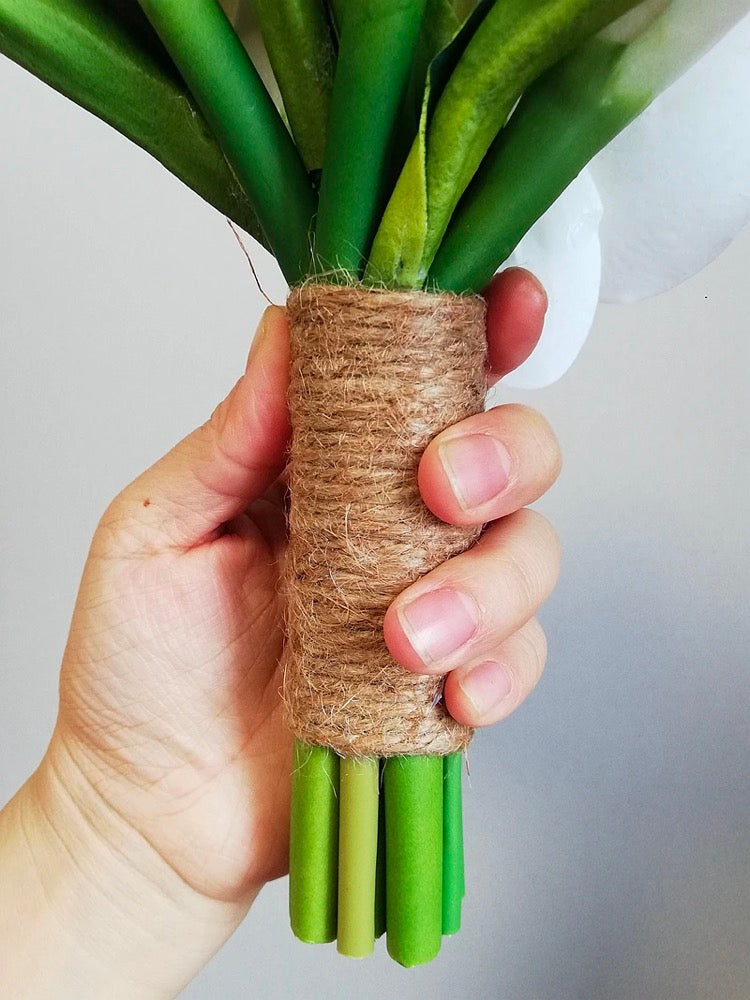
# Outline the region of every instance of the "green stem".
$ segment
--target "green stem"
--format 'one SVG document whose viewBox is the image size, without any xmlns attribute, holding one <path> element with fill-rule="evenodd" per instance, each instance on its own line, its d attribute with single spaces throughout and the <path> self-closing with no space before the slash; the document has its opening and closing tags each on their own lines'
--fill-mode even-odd
<svg viewBox="0 0 750 1000">
<path fill-rule="evenodd" d="M 290 916 L 292 929 L 297 938 L 310 943 L 325 943 L 335 939 L 337 922 L 337 899 L 339 758 L 332 750 L 295 741 L 294 747 L 290 839 Z"/>
<path fill-rule="evenodd" d="M 338 952 L 351 957 L 365 957 L 373 951 L 375 934 L 376 872 L 378 833 L 379 764 L 378 758 L 342 758 L 340 765 L 340 795 L 338 889 Z"/>
<path fill-rule="evenodd" d="M 404 100 L 424 7 L 426 0 L 360 0 L 348 6 L 342 26 L 331 108 L 328 139 L 321 180 L 320 201 L 315 240 L 315 253 L 322 271 L 338 272 L 344 280 L 357 279 L 362 272 L 368 251 L 393 182 L 402 162 L 393 163 L 398 139 L 396 132 L 399 111 Z"/>
<path fill-rule="evenodd" d="M 335 56 L 326 9 L 323 0 L 251 0 L 281 95 L 292 134 L 308 171 L 321 169 L 323 162 L 335 61 Z"/>
<path fill-rule="evenodd" d="M 617 92 L 611 85 L 626 47 L 597 37 L 541 77 L 524 96 L 509 123 L 493 145 L 453 219 L 428 274 L 428 286 L 456 292 L 480 291 L 537 219 L 545 212 L 597 151 L 602 148 L 649 103 L 653 95 L 645 91 Z"/>
<path fill-rule="evenodd" d="M 385 767 L 387 882 L 387 945 L 390 956 L 404 966 L 409 967 L 431 961 L 440 951 L 442 928 L 443 760 L 436 756 L 400 757 L 388 758 Z"/>
<path fill-rule="evenodd" d="M 462 901 L 464 893 L 463 821 L 462 816 L 462 774 L 463 754 L 455 753 L 444 757 L 443 860 L 442 929 L 443 935 L 454 935 L 460 930 Z"/>
<path fill-rule="evenodd" d="M 315 210 L 315 195 L 301 159 L 281 118 L 229 21 L 216 0 L 138 0 L 183 76 L 235 171 L 260 221 L 262 228 L 287 280 L 294 283 L 310 270 L 309 230 Z"/>
</svg>

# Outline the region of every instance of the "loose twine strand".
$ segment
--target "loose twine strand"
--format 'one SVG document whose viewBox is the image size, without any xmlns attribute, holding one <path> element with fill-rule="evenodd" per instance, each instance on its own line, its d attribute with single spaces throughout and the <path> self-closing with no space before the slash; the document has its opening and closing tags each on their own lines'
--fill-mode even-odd
<svg viewBox="0 0 750 1000">
<path fill-rule="evenodd" d="M 451 753 L 466 748 L 473 732 L 449 717 L 442 700 L 443 677 L 413 675 L 393 662 L 382 639 L 382 620 L 389 604 L 407 585 L 474 542 L 479 530 L 446 525 L 431 514 L 420 499 L 416 467 L 427 443 L 442 429 L 483 409 L 486 347 L 484 302 L 476 297 L 392 292 L 353 286 L 307 284 L 294 289 L 288 301 L 292 340 L 290 403 L 293 433 L 290 461 L 290 544 L 285 571 L 287 606 L 284 693 L 288 723 L 299 740 L 330 747 L 345 756 Z"/>
</svg>

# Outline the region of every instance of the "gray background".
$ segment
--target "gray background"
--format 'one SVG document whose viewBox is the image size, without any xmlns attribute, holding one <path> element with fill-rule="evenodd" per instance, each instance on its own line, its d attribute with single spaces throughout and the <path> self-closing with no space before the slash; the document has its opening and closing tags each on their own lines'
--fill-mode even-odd
<svg viewBox="0 0 750 1000">
<path fill-rule="evenodd" d="M 430 967 L 406 973 L 383 956 L 358 964 L 294 942 L 285 923 L 285 881 L 267 888 L 239 933 L 183 995 L 189 998 L 453 998 L 464 993 L 505 1000 L 746 1000 L 750 996 L 748 722 L 749 483 L 747 285 L 750 268 L 750 231 L 717 262 L 677 291 L 640 306 L 602 308 L 581 359 L 561 384 L 532 395 L 512 394 L 543 409 L 559 433 L 567 462 L 562 479 L 540 506 L 558 528 L 566 552 L 562 579 L 542 615 L 551 647 L 548 671 L 534 696 L 512 719 L 474 741 L 467 801 L 469 890 L 463 931 Z M 239 375 L 262 301 L 226 223 L 141 152 L 10 64 L 0 60 L 0 301 L 2 393 L 0 504 L 0 799 L 8 798 L 40 759 L 55 716 L 56 677 L 81 567 L 99 513 L 117 490 L 207 415 Z M 284 288 L 261 251 L 254 252 L 272 297 L 281 300 Z"/>
</svg>

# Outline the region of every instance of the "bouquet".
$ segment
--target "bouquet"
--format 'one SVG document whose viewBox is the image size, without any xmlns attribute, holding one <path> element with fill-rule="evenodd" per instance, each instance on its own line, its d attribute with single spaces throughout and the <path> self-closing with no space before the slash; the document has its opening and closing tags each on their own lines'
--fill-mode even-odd
<svg viewBox="0 0 750 1000">
<path fill-rule="evenodd" d="M 235 29 L 247 11 L 225 10 L 214 0 L 141 0 L 140 10 L 120 0 L 0 0 L 0 45 L 3 51 L 144 146 L 206 199 L 272 250 L 292 288 L 289 303 L 293 339 L 290 552 L 286 575 L 289 607 L 285 699 L 296 742 L 293 781 L 290 904 L 292 928 L 304 941 L 336 941 L 343 954 L 365 956 L 385 931 L 391 956 L 406 966 L 431 960 L 444 935 L 458 931 L 464 885 L 461 810 L 461 757 L 472 734 L 452 721 L 442 706 L 440 679 L 406 678 L 389 660 L 379 634 L 385 608 L 403 587 L 474 540 L 474 533 L 437 524 L 420 504 L 414 479 L 419 455 L 435 432 L 483 406 L 485 321 L 479 291 L 588 162 L 697 56 L 749 9 L 740 1 L 709 9 L 695 0 L 637 3 L 632 0 L 363 1 L 253 0 L 269 68 L 265 84 Z"/>
</svg>

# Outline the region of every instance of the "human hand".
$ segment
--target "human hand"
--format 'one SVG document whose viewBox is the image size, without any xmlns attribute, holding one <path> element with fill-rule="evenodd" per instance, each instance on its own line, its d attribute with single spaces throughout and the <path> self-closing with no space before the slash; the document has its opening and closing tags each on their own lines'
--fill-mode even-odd
<svg viewBox="0 0 750 1000">
<path fill-rule="evenodd" d="M 275 306 L 266 311 L 250 352 L 246 372 L 209 420 L 122 492 L 109 506 L 96 532 L 82 580 L 63 663 L 58 723 L 43 766 L 95 827 L 108 827 L 99 817 L 111 813 L 196 895 L 231 906 L 235 924 L 262 884 L 286 871 L 288 847 L 288 796 L 291 742 L 281 719 L 279 659 L 283 641 L 279 570 L 285 547 L 284 493 L 280 483 L 289 431 L 285 398 L 289 357 L 285 312 Z M 385 618 L 385 638 L 395 658 L 411 670 L 450 672 L 445 691 L 447 708 L 461 721 L 476 725 L 495 721 L 516 707 L 534 685 L 544 662 L 543 635 L 533 616 L 555 581 L 559 551 L 553 531 L 539 515 L 518 509 L 542 495 L 557 475 L 560 457 L 554 436 L 542 416 L 524 407 L 505 405 L 445 430 L 427 449 L 419 469 L 424 502 L 442 519 L 465 525 L 496 521 L 473 549 L 438 568 L 399 596 Z M 492 380 L 521 363 L 537 341 L 547 301 L 533 277 L 515 268 L 496 279 L 488 290 L 488 336 Z M 468 625 L 460 616 L 450 629 L 447 602 L 459 592 L 458 609 L 475 616 L 467 644 L 450 653 L 447 647 Z M 415 650 L 415 623 L 423 625 L 432 653 Z M 405 611 L 411 598 L 429 593 L 438 598 L 437 614 L 422 601 Z M 451 471 L 441 462 L 449 454 Z"/>
<path fill-rule="evenodd" d="M 290 742 L 282 721 L 279 666 L 282 636 L 278 573 L 285 546 L 283 492 L 278 484 L 289 434 L 285 398 L 288 364 L 288 337 L 284 311 L 271 307 L 264 316 L 242 379 L 208 421 L 120 494 L 101 519 L 85 569 L 63 663 L 60 714 L 54 742 L 87 777 L 103 799 L 128 821 L 193 889 L 215 898 L 234 899 L 286 870 Z M 447 430 L 427 449 L 419 472 L 424 501 L 443 519 L 468 525 L 498 519 L 474 549 L 424 578 L 398 599 L 386 619 L 385 634 L 393 655 L 411 670 L 454 670 L 446 685 L 447 708 L 461 721 L 476 725 L 496 720 L 518 704 L 536 681 L 544 661 L 543 634 L 532 616 L 553 585 L 558 551 L 551 529 L 539 515 L 517 509 L 541 496 L 558 473 L 559 456 L 554 437 L 540 414 L 518 406 L 501 406 Z M 544 299 L 528 274 L 515 270 L 498 279 L 489 293 L 489 345 L 495 377 L 518 364 L 537 341 Z M 468 648 L 422 660 L 399 625 L 409 598 L 430 593 L 437 602 L 444 633 L 429 635 L 442 648 L 468 624 L 459 613 L 467 608 L 481 617 Z M 469 694 L 477 660 L 497 667 L 481 666 L 482 690 L 497 693 L 509 686 L 508 696 L 490 707 Z M 498 498 L 477 504 L 454 495 L 498 488 L 506 483 Z M 464 595 L 451 631 L 446 601 L 457 588 Z M 453 486 L 439 460 L 448 451 L 455 470 Z M 424 598 L 417 613 L 421 622 L 427 613 Z"/>
</svg>

